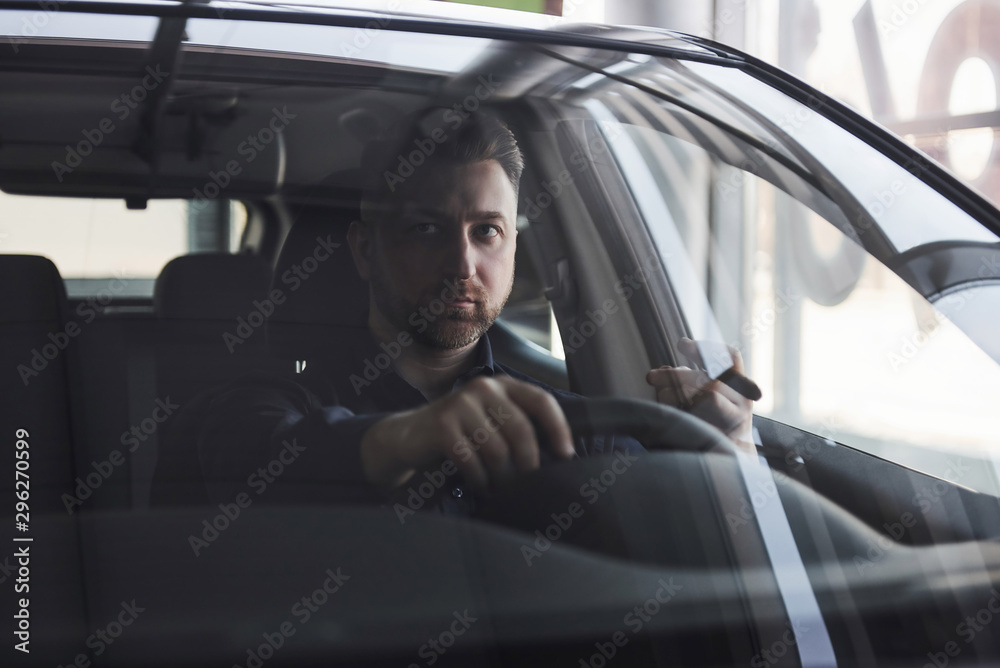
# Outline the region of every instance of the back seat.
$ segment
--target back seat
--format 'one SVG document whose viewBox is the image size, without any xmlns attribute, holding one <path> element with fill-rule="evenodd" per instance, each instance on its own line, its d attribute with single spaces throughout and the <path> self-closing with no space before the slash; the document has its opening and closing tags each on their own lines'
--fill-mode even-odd
<svg viewBox="0 0 1000 668">
<path fill-rule="evenodd" d="M 160 397 L 170 397 L 173 402 L 185 402 L 200 392 L 267 362 L 263 325 L 275 308 L 268 300 L 271 272 L 269 266 L 257 256 L 205 253 L 174 258 L 164 267 L 155 284 L 154 311 L 158 322 L 157 361 L 157 388 Z"/>
<path fill-rule="evenodd" d="M 25 430 L 29 453 L 26 466 L 30 478 L 31 508 L 37 512 L 65 511 L 59 496 L 72 486 L 75 466 L 73 456 L 67 350 L 80 332 L 79 326 L 66 326 L 67 299 L 62 280 L 55 265 L 46 258 L 26 255 L 1 255 L 0 260 L 0 280 L 6 289 L 0 292 L 0 339 L 5 371 L 0 389 L 4 398 L 1 433 L 7 441 L 5 445 L 12 452 L 19 430 Z M 0 489 L 5 499 L 14 500 L 15 477 L 12 473 L 0 482 Z M 4 503 L 4 513 L 13 510 L 13 503 Z M 15 455 L 11 452 L 11 468 Z"/>
<path fill-rule="evenodd" d="M 257 257 L 207 253 L 177 257 L 165 266 L 156 282 L 152 309 L 118 308 L 113 301 L 105 309 L 79 308 L 85 317 L 79 342 L 80 384 L 73 389 L 80 398 L 82 418 L 78 427 L 80 452 L 77 475 L 83 477 L 102 470 L 98 487 L 85 485 L 79 507 L 86 509 L 140 509 L 149 507 L 155 471 L 191 464 L 184 456 L 185 444 L 176 442 L 172 428 L 182 407 L 199 392 L 257 368 L 273 368 L 267 357 L 263 334 L 248 323 L 259 323 L 252 313 L 265 297 L 270 280 L 270 268 Z"/>
<path fill-rule="evenodd" d="M 184 402 L 204 388 L 241 374 L 251 368 L 269 368 L 262 324 L 249 314 L 265 299 L 271 279 L 269 267 L 257 258 L 222 255 L 187 256 L 170 263 L 157 282 L 155 308 L 69 301 L 58 269 L 46 257 L 0 254 L 0 279 L 10 288 L 0 293 L 0 338 L 6 371 L 1 386 L 5 400 L 0 422 L 10 452 L 11 474 L 0 481 L 0 489 L 8 500 L 2 512 L 11 527 L 23 519 L 29 528 L 23 535 L 33 541 L 11 542 L 0 551 L 0 584 L 14 588 L 23 548 L 31 555 L 30 623 L 32 659 L 53 666 L 85 650 L 80 643 L 92 628 L 90 613 L 103 594 L 98 583 L 88 595 L 88 567 L 106 547 L 107 536 L 93 535 L 78 521 L 82 515 L 105 510 L 140 509 L 148 505 L 154 466 L 160 452 L 172 453 L 169 426 Z M 16 519 L 15 491 L 27 491 L 25 517 Z M 0 653 L 0 665 L 14 664 L 15 650 L 10 642 Z M 17 486 L 13 471 L 24 467 L 28 489 Z M 229 349 L 227 331 L 244 340 Z M 255 331 L 239 331 L 240 318 Z M 18 448 L 19 436 L 28 446 Z M 28 458 L 14 459 L 23 450 Z"/>
<path fill-rule="evenodd" d="M 70 376 L 79 329 L 67 319 L 67 301 L 63 282 L 54 264 L 44 257 L 24 255 L 0 255 L 0 280 L 6 289 L 0 292 L 0 355 L 4 371 L 0 387 L 4 401 L 0 416 L 0 430 L 6 463 L 0 489 L 4 500 L 0 514 L 12 532 L 20 521 L 27 530 L 15 531 L 15 541 L 8 540 L 0 550 L 0 585 L 16 599 L 29 598 L 28 619 L 13 619 L 8 627 L 15 631 L 22 623 L 29 626 L 31 661 L 52 666 L 78 651 L 79 639 L 86 636 L 87 620 L 81 569 L 81 549 L 78 519 L 65 511 L 62 496 L 73 492 L 75 463 L 72 431 L 73 413 L 70 397 Z M 27 657 L 13 648 L 20 639 L 9 635 L 0 654 L 0 665 L 23 664 Z M 23 566 L 29 570 L 29 582 L 25 583 L 18 573 Z M 19 500 L 27 504 L 22 515 L 14 504 Z M 20 609 L 11 604 L 9 615 L 19 614 Z"/>
<path fill-rule="evenodd" d="M 272 353 L 285 359 L 306 361 L 322 359 L 335 351 L 336 342 L 348 332 L 367 328 L 369 293 L 367 283 L 358 275 L 347 239 L 350 223 L 359 217 L 357 208 L 332 208 L 301 205 L 294 210 L 294 222 L 282 245 L 271 288 L 281 292 L 286 301 L 266 325 L 268 342 Z"/>
<path fill-rule="evenodd" d="M 83 512 L 141 507 L 142 489 L 136 489 L 139 478 L 134 471 L 156 455 L 155 437 L 141 441 L 137 450 L 131 447 L 130 432 L 156 409 L 155 365 L 150 342 L 155 340 L 157 330 L 151 309 L 120 309 L 113 300 L 104 305 L 95 299 L 80 301 L 73 313 L 82 330 L 77 343 L 79 375 L 72 388 L 74 397 L 80 405 L 81 420 L 76 424 L 77 474 L 85 484 L 77 486 L 75 507 Z"/>
<path fill-rule="evenodd" d="M 207 253 L 178 257 L 167 264 L 155 283 L 154 310 L 158 326 L 155 338 L 156 395 L 174 414 L 200 394 L 251 371 L 279 373 L 290 365 L 271 357 L 265 338 L 264 325 L 280 306 L 271 299 L 271 268 L 256 256 Z M 190 432 L 180 420 L 168 419 L 158 431 L 159 455 L 149 498 L 153 504 L 197 503 L 204 500 L 196 445 Z"/>
</svg>

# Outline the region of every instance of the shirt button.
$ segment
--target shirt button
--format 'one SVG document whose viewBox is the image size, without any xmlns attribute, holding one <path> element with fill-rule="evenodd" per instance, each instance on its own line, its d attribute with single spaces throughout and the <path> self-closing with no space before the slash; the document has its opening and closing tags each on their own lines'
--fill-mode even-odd
<svg viewBox="0 0 1000 668">
<path fill-rule="evenodd" d="M 451 490 L 451 492 L 452 496 L 457 499 L 463 497 L 463 491 L 460 487 L 456 487 Z"/>
</svg>

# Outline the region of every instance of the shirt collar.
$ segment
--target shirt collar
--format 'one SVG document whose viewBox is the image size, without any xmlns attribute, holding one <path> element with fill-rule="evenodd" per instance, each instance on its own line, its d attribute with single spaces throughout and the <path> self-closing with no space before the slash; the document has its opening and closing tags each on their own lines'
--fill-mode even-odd
<svg viewBox="0 0 1000 668">
<path fill-rule="evenodd" d="M 408 395 L 407 389 L 419 395 L 418 391 L 397 374 L 393 365 L 383 368 L 383 364 L 389 359 L 378 359 L 389 357 L 385 348 L 381 347 L 377 338 L 366 328 L 358 332 L 353 347 L 355 360 L 372 360 L 380 370 L 379 377 L 371 384 L 379 386 L 395 398 L 401 398 Z M 475 349 L 475 360 L 470 369 L 454 380 L 453 389 L 457 389 L 470 380 L 481 375 L 493 376 L 497 374 L 497 370 L 488 333 L 484 333 Z M 392 345 L 386 344 L 391 349 Z M 359 366 L 357 362 L 353 366 Z"/>
<path fill-rule="evenodd" d="M 465 382 L 480 375 L 494 376 L 496 373 L 495 365 L 488 333 L 484 333 L 480 339 L 476 349 L 476 359 L 474 365 L 457 379 L 454 387 L 456 388 Z"/>
</svg>

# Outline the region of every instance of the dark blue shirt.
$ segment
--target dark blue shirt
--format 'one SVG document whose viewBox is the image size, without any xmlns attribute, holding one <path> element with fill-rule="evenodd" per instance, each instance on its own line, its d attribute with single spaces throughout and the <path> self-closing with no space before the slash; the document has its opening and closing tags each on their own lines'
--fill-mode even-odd
<svg viewBox="0 0 1000 668">
<path fill-rule="evenodd" d="M 425 396 L 396 373 L 391 362 L 399 352 L 399 343 L 379 345 L 367 330 L 347 341 L 339 341 L 337 358 L 307 361 L 301 372 L 284 376 L 254 372 L 198 398 L 181 414 L 182 428 L 194 442 L 210 503 L 231 503 L 243 492 L 251 501 L 319 503 L 341 502 L 392 503 L 407 498 L 408 488 L 388 492 L 365 481 L 360 456 L 360 441 L 369 427 L 390 414 L 427 404 Z M 429 477 L 418 473 L 414 485 L 433 480 L 434 494 L 421 505 L 463 515 L 473 510 L 473 500 L 456 474 L 437 475 L 442 466 L 435 466 Z M 488 335 L 483 335 L 477 348 L 475 364 L 454 382 L 453 391 L 475 377 L 505 375 L 536 385 L 560 399 L 580 396 L 547 385 L 494 361 Z M 631 438 L 594 436 L 575 440 L 578 456 L 606 455 L 644 450 L 640 444 Z"/>
</svg>

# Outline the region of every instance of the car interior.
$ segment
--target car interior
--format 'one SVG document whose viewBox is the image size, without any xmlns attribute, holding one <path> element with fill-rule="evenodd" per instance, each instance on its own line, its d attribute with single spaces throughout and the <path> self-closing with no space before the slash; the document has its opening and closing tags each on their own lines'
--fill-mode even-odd
<svg viewBox="0 0 1000 668">
<path fill-rule="evenodd" d="M 420 48 L 436 35 L 426 22 L 398 19 L 386 32 L 406 38 L 410 63 L 390 63 L 330 46 L 336 55 L 305 54 L 286 44 L 269 51 L 242 44 L 235 16 L 257 31 L 295 28 L 287 39 L 356 40 L 361 24 L 327 13 L 300 19 L 260 8 L 228 11 L 225 22 L 206 7 L 191 16 L 126 16 L 146 22 L 147 40 L 36 38 L 0 53 L 0 190 L 9 196 L 118 201 L 137 216 L 156 201 L 187 201 L 189 234 L 209 241 L 165 263 L 147 294 L 115 296 L 103 303 L 71 285 L 44 254 L 7 253 L 0 238 L 0 330 L 4 344 L 3 433 L 30 442 L 33 663 L 83 666 L 558 665 L 915 665 L 941 653 L 962 620 L 988 604 L 1000 558 L 998 497 L 766 417 L 754 417 L 761 464 L 706 449 L 732 450 L 726 439 L 689 415 L 654 405 L 644 370 L 685 363 L 674 342 L 703 330 L 678 284 L 675 265 L 658 260 L 628 305 L 576 346 L 572 340 L 615 283 L 665 241 L 634 221 L 650 213 L 610 130 L 618 122 L 662 124 L 688 170 L 727 174 L 755 155 L 753 176 L 831 226 L 929 295 L 974 279 L 953 258 L 986 241 L 905 249 L 888 233 L 858 233 L 871 216 L 834 175 L 761 115 L 721 104 L 732 96 L 695 66 L 720 61 L 737 70 L 744 60 L 698 40 L 650 31 L 628 49 L 616 30 L 553 31 L 549 42 L 486 37 L 473 26 L 449 35 L 458 47 L 489 41 L 450 71 L 421 66 Z M 199 555 L 187 540 L 226 509 L 208 504 L 197 456 L 176 417 L 206 392 L 249 373 L 296 374 L 325 356 L 345 331 L 362 327 L 369 294 L 347 250 L 346 229 L 359 216 L 366 146 L 415 110 L 471 107 L 497 114 L 512 127 L 528 159 L 520 195 L 517 275 L 511 301 L 489 334 L 496 360 L 548 384 L 588 397 L 570 419 L 577 432 L 634 434 L 651 452 L 558 541 L 544 532 L 610 464 L 597 459 L 520 476 L 474 521 L 420 514 L 402 523 L 390 509 L 373 507 L 288 507 L 255 500 Z M 340 567 L 349 577 L 309 614 L 294 605 Z M 962 662 L 998 656 L 994 632 L 975 632 L 962 646 Z M 129 602 L 142 608 L 133 627 L 110 639 L 92 639 Z M 477 619 L 452 646 L 425 649 L 463 613 Z M 909 513 L 916 492 L 943 485 L 931 512 Z M 651 61 L 663 64 L 674 79 L 618 74 Z M 667 164 L 640 129 L 629 135 L 641 151 Z M 238 238 L 221 240 L 237 207 L 246 218 Z M 607 107 L 596 107 L 587 76 L 602 77 Z M 668 206 L 682 206 L 681 186 L 662 189 Z M 199 35 L 233 30 L 232 46 Z M 691 146 L 710 147 L 711 162 L 700 163 Z M 12 498 L 16 480 L 9 475 L 0 486 Z M 573 182 L 555 190 L 565 169 Z M 722 294 L 727 277 L 711 277 Z"/>
</svg>

